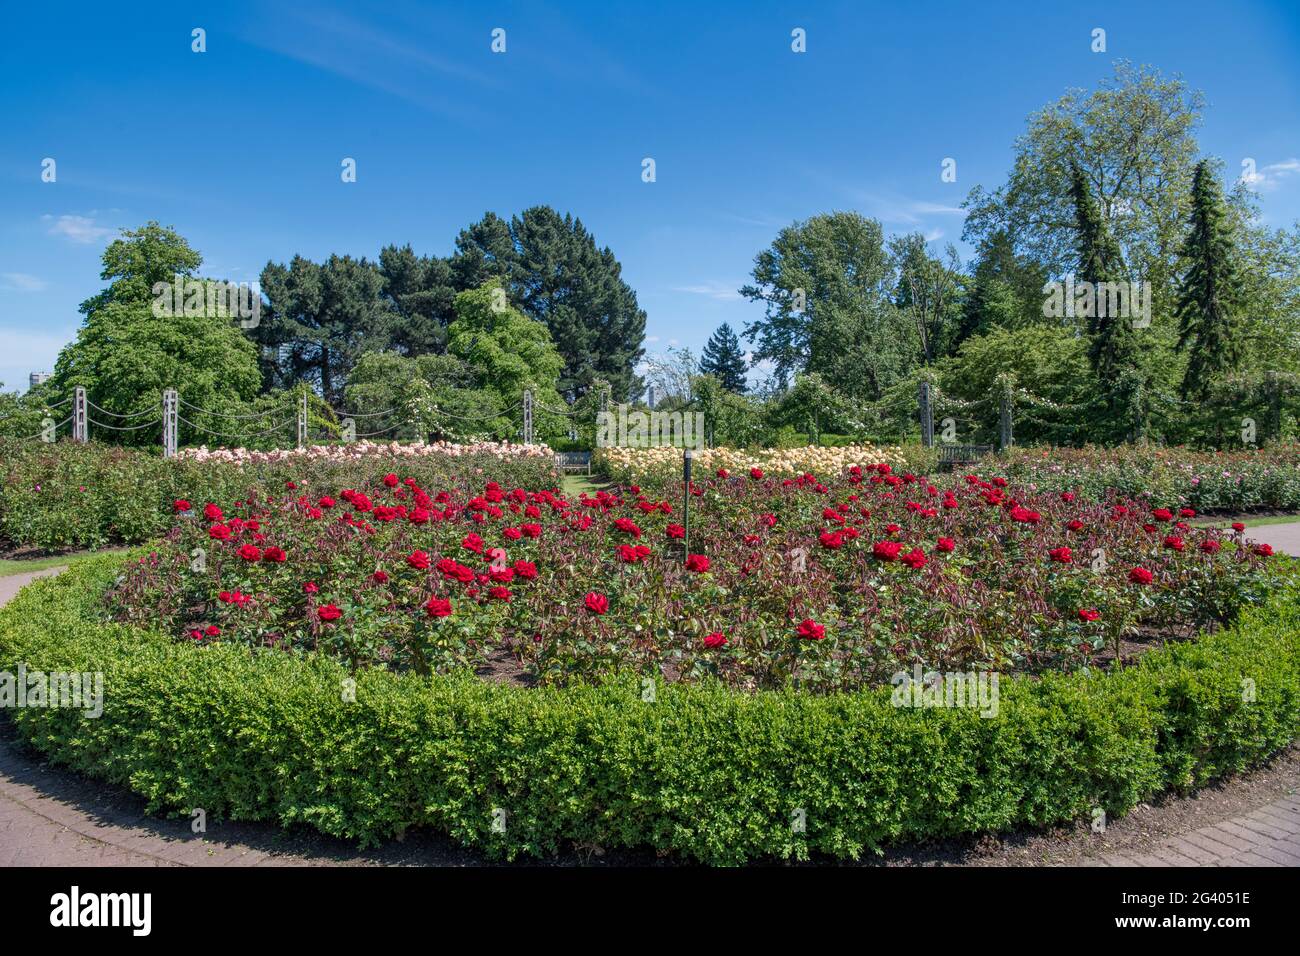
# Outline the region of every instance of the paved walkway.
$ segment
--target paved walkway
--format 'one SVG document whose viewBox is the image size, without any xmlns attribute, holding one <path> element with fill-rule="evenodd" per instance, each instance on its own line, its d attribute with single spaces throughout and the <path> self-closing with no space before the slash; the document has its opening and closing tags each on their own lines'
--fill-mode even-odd
<svg viewBox="0 0 1300 956">
<path fill-rule="evenodd" d="M 1248 528 L 1245 533 L 1248 538 L 1263 543 L 1271 544 L 1275 551 L 1294 556 L 1300 556 L 1300 522 L 1285 523 Z"/>
<path fill-rule="evenodd" d="M 365 865 L 431 862 L 447 865 L 474 865 L 474 856 L 454 849 L 404 854 L 397 843 L 373 853 L 360 853 L 337 841 L 319 840 L 309 853 L 298 853 L 284 844 L 302 845 L 271 825 L 223 824 L 217 833 L 193 834 L 187 820 L 151 818 L 141 812 L 142 801 L 57 770 L 52 770 L 19 748 L 8 736 L 0 736 L 0 866 L 94 866 Z M 1112 867 L 1217 866 L 1300 866 L 1300 793 L 1280 799 L 1245 814 L 1165 839 L 1156 850 L 1138 856 L 1111 851 L 1088 860 L 1083 865 Z M 1254 537 L 1300 555 L 1299 524 L 1262 527 Z M 58 573 L 61 567 L 31 574 L 0 577 L 0 605 L 14 596 L 20 587 L 37 577 Z"/>
</svg>

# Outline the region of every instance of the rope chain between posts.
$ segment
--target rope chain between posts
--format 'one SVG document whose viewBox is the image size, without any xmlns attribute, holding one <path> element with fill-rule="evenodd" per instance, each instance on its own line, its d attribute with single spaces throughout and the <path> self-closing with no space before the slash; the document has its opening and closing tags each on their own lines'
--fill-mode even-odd
<svg viewBox="0 0 1300 956">
<path fill-rule="evenodd" d="M 29 436 L 25 436 L 15 439 L 18 441 L 28 441 L 37 438 L 42 438 L 47 429 L 43 429 L 42 431 Z M 63 427 L 71 422 L 74 417 L 70 415 L 61 422 L 53 426 L 55 431 Z"/>
<path fill-rule="evenodd" d="M 177 420 L 198 432 L 228 440 L 244 441 L 264 437 L 290 425 L 296 425 L 296 418 L 285 421 L 263 431 L 247 435 L 233 435 L 216 431 L 196 424 L 177 414 Z"/>
<path fill-rule="evenodd" d="M 134 431 L 146 428 L 156 427 L 162 424 L 162 418 L 156 419 L 149 422 L 137 425 L 129 426 L 117 426 L 97 421 L 87 417 L 87 424 L 116 431 Z"/>
</svg>

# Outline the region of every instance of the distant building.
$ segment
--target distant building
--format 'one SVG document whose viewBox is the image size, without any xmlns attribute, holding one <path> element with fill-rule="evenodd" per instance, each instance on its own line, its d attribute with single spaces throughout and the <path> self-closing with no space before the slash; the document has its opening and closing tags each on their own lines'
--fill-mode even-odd
<svg viewBox="0 0 1300 956">
<path fill-rule="evenodd" d="M 46 381 L 52 377 L 52 373 L 32 372 L 29 376 L 29 387 L 34 387 Z"/>
</svg>

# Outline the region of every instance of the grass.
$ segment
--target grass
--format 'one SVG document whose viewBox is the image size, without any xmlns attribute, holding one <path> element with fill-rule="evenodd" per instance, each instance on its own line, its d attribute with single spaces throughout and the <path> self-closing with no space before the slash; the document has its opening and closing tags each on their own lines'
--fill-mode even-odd
<svg viewBox="0 0 1300 956">
<path fill-rule="evenodd" d="M 1241 521 L 1247 528 L 1300 522 L 1300 514 L 1292 514 L 1290 515 L 1256 516 L 1216 516 L 1211 518 L 1199 519 L 1193 522 L 1195 526 L 1204 528 L 1223 527 L 1228 527 L 1235 521 Z"/>
<path fill-rule="evenodd" d="M 0 577 L 8 576 L 43 570 L 53 567 L 73 564 L 84 559 L 106 553 L 102 551 L 90 551 L 74 552 L 64 555 L 40 558 L 15 560 L 9 559 L 0 559 Z"/>
<path fill-rule="evenodd" d="M 567 496 L 577 497 L 584 492 L 589 495 L 593 495 L 602 490 L 608 489 L 610 485 L 607 479 L 601 476 L 571 475 L 564 475 L 562 489 Z"/>
</svg>

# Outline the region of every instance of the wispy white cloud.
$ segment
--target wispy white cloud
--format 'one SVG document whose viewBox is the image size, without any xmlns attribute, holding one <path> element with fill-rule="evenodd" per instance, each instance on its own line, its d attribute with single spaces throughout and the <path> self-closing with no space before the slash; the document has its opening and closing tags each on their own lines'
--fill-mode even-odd
<svg viewBox="0 0 1300 956">
<path fill-rule="evenodd" d="M 743 298 L 737 290 L 744 283 L 740 282 L 731 283 L 711 280 L 707 280 L 703 282 L 684 286 L 674 287 L 673 291 L 704 296 L 717 300 L 726 301 L 739 300 Z"/>
<path fill-rule="evenodd" d="M 1243 173 L 1241 180 L 1246 185 L 1263 192 L 1270 192 L 1278 188 L 1287 178 L 1300 173 L 1300 159 L 1291 158 L 1283 161 L 1266 165 L 1257 169 L 1253 174 Z"/>
<path fill-rule="evenodd" d="M 9 291 L 30 292 L 39 292 L 44 290 L 49 286 L 43 279 L 29 274 L 18 272 L 5 272 L 0 274 L 0 287 Z"/>
<path fill-rule="evenodd" d="M 57 216 L 46 214 L 41 220 L 49 224 L 48 234 L 68 239 L 74 242 L 86 244 L 95 242 L 113 233 L 112 227 L 100 225 L 94 217 L 68 214 Z"/>
</svg>

